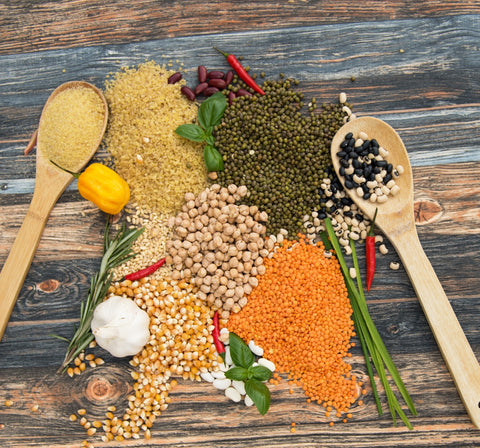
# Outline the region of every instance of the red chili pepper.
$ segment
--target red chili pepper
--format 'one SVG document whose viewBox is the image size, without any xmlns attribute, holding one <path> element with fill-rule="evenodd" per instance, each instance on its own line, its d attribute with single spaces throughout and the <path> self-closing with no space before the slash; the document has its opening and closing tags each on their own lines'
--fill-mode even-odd
<svg viewBox="0 0 480 448">
<path fill-rule="evenodd" d="M 373 231 L 374 225 L 378 210 L 377 208 L 374 215 L 369 231 L 366 238 L 366 271 L 367 269 L 366 277 L 366 281 L 367 291 L 369 291 L 374 277 L 376 261 L 375 256 L 375 236 Z"/>
<path fill-rule="evenodd" d="M 256 83 L 252 77 L 248 73 L 238 60 L 233 54 L 229 54 L 224 52 L 220 50 L 215 47 L 212 47 L 224 56 L 227 60 L 230 65 L 244 82 L 256 92 L 262 95 L 266 94 Z"/>
<path fill-rule="evenodd" d="M 150 266 L 140 270 L 133 273 L 127 274 L 125 277 L 126 280 L 134 281 L 143 278 L 152 274 L 157 270 L 165 263 L 166 260 L 167 259 L 163 258 L 158 261 Z"/>
<path fill-rule="evenodd" d="M 215 311 L 213 318 L 213 322 L 214 328 L 212 332 L 212 334 L 214 341 L 215 346 L 218 353 L 222 358 L 225 362 L 225 349 L 224 345 L 220 339 L 220 335 L 219 320 L 218 311 Z"/>
</svg>

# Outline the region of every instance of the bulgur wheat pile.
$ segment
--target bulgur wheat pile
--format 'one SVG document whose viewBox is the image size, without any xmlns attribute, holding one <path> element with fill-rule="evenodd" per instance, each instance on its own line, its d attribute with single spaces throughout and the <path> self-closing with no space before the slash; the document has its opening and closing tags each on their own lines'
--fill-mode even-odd
<svg viewBox="0 0 480 448">
<path fill-rule="evenodd" d="M 236 333 L 246 341 L 252 340 L 265 349 L 269 360 L 274 362 L 279 373 L 287 373 L 291 381 L 302 387 L 309 401 L 315 401 L 327 407 L 336 409 L 337 414 L 347 412 L 358 396 L 359 386 L 355 376 L 351 374 L 351 365 L 343 359 L 349 356 L 350 339 L 354 334 L 354 326 L 351 318 L 352 310 L 343 278 L 337 259 L 332 256 L 324 256 L 323 243 L 311 244 L 303 236 L 297 241 L 286 241 L 277 247 L 274 256 L 265 260 L 265 274 L 258 277 L 259 283 L 249 296 L 246 306 L 237 314 L 230 314 L 228 329 Z"/>
<path fill-rule="evenodd" d="M 182 81 L 176 84 L 168 84 L 167 79 L 174 72 L 158 65 L 152 60 L 133 68 L 125 67 L 105 82 L 105 96 L 109 105 L 110 115 L 105 141 L 108 152 L 112 155 L 116 171 L 125 179 L 131 188 L 132 200 L 140 206 L 149 206 L 153 212 L 164 214 L 176 213 L 181 207 L 186 192 L 200 193 L 207 185 L 207 172 L 203 158 L 203 150 L 201 145 L 180 137 L 174 132 L 178 125 L 195 122 L 199 106 L 183 97 L 180 90 Z"/>
</svg>

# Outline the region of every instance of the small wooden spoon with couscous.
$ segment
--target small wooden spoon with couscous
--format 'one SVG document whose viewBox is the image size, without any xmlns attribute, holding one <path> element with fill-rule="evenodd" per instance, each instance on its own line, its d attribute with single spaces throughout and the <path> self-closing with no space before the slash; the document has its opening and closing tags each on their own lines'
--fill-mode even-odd
<svg viewBox="0 0 480 448">
<path fill-rule="evenodd" d="M 93 156 L 101 142 L 107 125 L 108 115 L 107 103 L 101 91 L 91 84 L 81 81 L 73 81 L 62 84 L 53 91 L 44 106 L 40 120 L 37 138 L 36 173 L 34 193 L 26 216 L 0 274 L 0 341 L 3 335 L 11 313 L 28 271 L 50 212 L 61 194 L 75 177 L 53 165 L 50 161 L 54 161 L 59 165 L 73 172 L 79 172 Z"/>
<path fill-rule="evenodd" d="M 331 145 L 332 160 L 336 173 L 345 188 L 347 180 L 352 182 L 345 190 L 367 218 L 372 219 L 376 209 L 378 210 L 375 223 L 389 239 L 395 248 L 412 283 L 438 345 L 451 374 L 468 413 L 475 426 L 480 428 L 480 366 L 469 344 L 444 291 L 428 259 L 423 250 L 416 231 L 414 216 L 413 195 L 413 177 L 407 151 L 399 135 L 387 123 L 372 117 L 361 117 L 346 123 L 335 136 Z M 387 198 L 379 201 L 371 197 L 376 190 L 368 191 L 367 185 L 361 188 L 362 169 L 374 157 L 385 160 L 391 165 L 390 169 L 394 180 L 384 192 L 377 190 L 378 195 L 386 194 Z M 353 178 L 352 168 L 348 168 L 352 159 L 358 159 L 355 163 L 357 177 Z M 376 151 L 368 151 L 372 138 L 379 142 Z M 367 176 L 372 180 L 369 167 Z"/>
</svg>

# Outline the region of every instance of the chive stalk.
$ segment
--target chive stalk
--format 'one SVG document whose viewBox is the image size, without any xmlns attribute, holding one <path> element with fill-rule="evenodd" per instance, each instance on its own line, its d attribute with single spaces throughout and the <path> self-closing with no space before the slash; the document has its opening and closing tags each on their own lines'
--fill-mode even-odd
<svg viewBox="0 0 480 448">
<path fill-rule="evenodd" d="M 382 411 L 377 389 L 374 382 L 372 364 L 375 368 L 385 392 L 389 408 L 394 424 L 396 424 L 396 418 L 397 414 L 409 429 L 414 429 L 401 407 L 387 377 L 388 371 L 397 389 L 400 393 L 412 415 L 418 415 L 414 404 L 386 347 L 369 313 L 363 290 L 355 247 L 351 240 L 352 255 L 357 281 L 357 286 L 351 277 L 339 243 L 329 217 L 325 222 L 328 239 L 335 252 L 343 274 L 351 302 L 353 313 L 353 319 L 357 334 L 359 338 L 364 356 L 378 411 L 381 416 Z M 326 240 L 325 235 L 322 240 Z"/>
</svg>

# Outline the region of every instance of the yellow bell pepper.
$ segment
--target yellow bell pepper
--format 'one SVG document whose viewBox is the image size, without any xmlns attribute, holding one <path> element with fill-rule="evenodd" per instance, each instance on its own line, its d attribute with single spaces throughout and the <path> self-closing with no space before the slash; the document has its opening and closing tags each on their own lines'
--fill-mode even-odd
<svg viewBox="0 0 480 448">
<path fill-rule="evenodd" d="M 81 173 L 75 173 L 60 166 L 52 160 L 49 161 L 57 167 L 69 173 L 78 179 L 78 189 L 81 196 L 95 204 L 106 213 L 114 215 L 120 212 L 128 202 L 130 197 L 130 189 L 127 183 L 118 173 L 106 166 L 100 163 L 92 163 Z"/>
<path fill-rule="evenodd" d="M 112 169 L 100 163 L 91 163 L 78 177 L 78 188 L 79 192 L 83 197 L 96 205 L 104 212 L 114 215 L 120 212 L 128 202 L 130 197 L 130 190 L 126 181 Z"/>
</svg>

